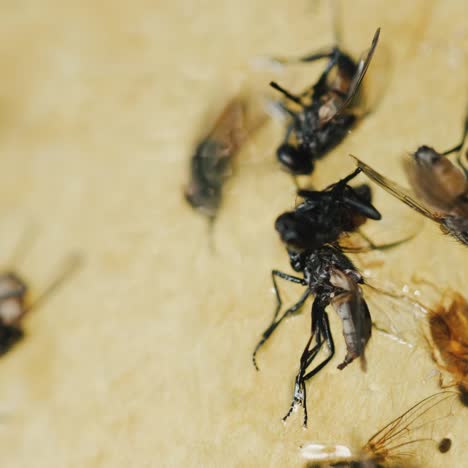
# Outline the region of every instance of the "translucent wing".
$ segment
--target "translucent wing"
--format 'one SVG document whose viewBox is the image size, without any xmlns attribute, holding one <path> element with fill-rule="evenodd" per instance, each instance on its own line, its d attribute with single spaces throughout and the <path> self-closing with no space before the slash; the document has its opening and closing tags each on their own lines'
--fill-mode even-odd
<svg viewBox="0 0 468 468">
<path fill-rule="evenodd" d="M 408 448 L 417 443 L 422 442 L 434 442 L 434 427 L 437 422 L 446 418 L 452 414 L 452 407 L 457 397 L 457 392 L 444 391 L 432 395 L 424 399 L 413 406 L 401 415 L 390 422 L 371 437 L 363 448 L 364 452 L 368 453 L 371 458 L 378 461 L 388 461 L 392 459 L 400 459 L 409 455 Z"/>
<path fill-rule="evenodd" d="M 410 447 L 414 444 L 425 442 L 435 442 L 433 432 L 437 422 L 450 416 L 452 412 L 452 407 L 458 393 L 445 391 L 431 395 L 416 404 L 382 428 L 371 437 L 361 450 L 350 449 L 348 446 L 336 444 L 327 444 L 316 442 L 308 443 L 301 448 L 301 455 L 308 462 L 307 467 L 338 466 L 379 466 L 383 463 L 399 461 L 398 466 L 408 466 L 399 463 L 413 454 Z"/>
<path fill-rule="evenodd" d="M 419 303 L 407 294 L 401 293 L 392 289 L 388 285 L 382 287 L 374 282 L 366 281 L 364 289 L 366 299 L 370 309 L 374 330 L 391 340 L 405 346 L 412 347 L 420 345 L 424 343 L 424 336 L 422 328 L 427 316 L 427 310 L 424 305 Z"/>
<path fill-rule="evenodd" d="M 208 137 L 210 139 L 222 142 L 225 147 L 231 152 L 236 150 L 246 136 L 245 122 L 246 106 L 246 102 L 241 99 L 236 98 L 229 102 L 215 123 Z"/>
<path fill-rule="evenodd" d="M 328 122 L 344 111 L 344 110 L 350 103 L 355 96 L 367 71 L 375 51 L 378 41 L 380 33 L 380 28 L 378 28 L 374 35 L 371 46 L 360 58 L 357 65 L 357 70 L 350 85 L 348 92 L 342 104 L 336 108 L 336 112 L 328 114 L 325 118 L 320 121 L 322 125 Z"/>
<path fill-rule="evenodd" d="M 393 181 L 380 174 L 365 163 L 352 155 L 351 155 L 355 160 L 358 167 L 362 169 L 365 174 L 371 179 L 378 184 L 388 192 L 419 213 L 436 222 L 440 223 L 443 216 L 439 213 L 432 211 L 420 202 L 416 200 L 413 194 Z"/>
</svg>

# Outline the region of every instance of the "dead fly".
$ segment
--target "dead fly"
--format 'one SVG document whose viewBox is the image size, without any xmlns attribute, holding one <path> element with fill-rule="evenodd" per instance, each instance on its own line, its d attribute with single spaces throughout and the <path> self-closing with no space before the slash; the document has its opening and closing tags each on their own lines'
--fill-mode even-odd
<svg viewBox="0 0 468 468">
<path fill-rule="evenodd" d="M 468 132 L 468 115 L 465 119 L 462 141 L 454 147 L 444 152 L 440 153 L 428 146 L 422 146 L 409 158 L 405 160 L 405 166 L 411 186 L 417 197 L 434 210 L 442 213 L 460 216 L 468 219 L 468 169 L 463 164 L 461 157 L 465 139 Z M 453 153 L 457 153 L 458 167 L 449 160 L 447 156 Z"/>
<path fill-rule="evenodd" d="M 265 116 L 253 118 L 250 114 L 250 105 L 245 98 L 238 97 L 229 102 L 207 136 L 199 143 L 191 160 L 191 179 L 185 190 L 185 197 L 190 205 L 212 220 L 216 217 L 221 201 L 223 184 L 232 173 L 232 160 L 247 138 L 249 134 L 261 126 L 265 120 Z"/>
<path fill-rule="evenodd" d="M 298 195 L 304 198 L 304 202 L 297 206 L 295 210 L 284 213 L 278 217 L 275 223 L 275 227 L 283 241 L 289 249 L 299 251 L 316 249 L 327 243 L 336 243 L 342 234 L 356 231 L 367 219 L 380 220 L 381 216 L 371 203 L 371 194 L 369 186 L 365 184 L 352 188 L 348 183 L 362 171 L 359 169 L 322 191 L 299 190 Z"/>
<path fill-rule="evenodd" d="M 425 203 L 417 198 L 415 194 L 399 185 L 381 174 L 357 158 L 352 156 L 356 160 L 358 167 L 362 169 L 368 177 L 378 184 L 388 192 L 412 208 L 419 213 L 439 224 L 443 232 L 452 236 L 465 245 L 468 245 L 468 195 L 466 191 L 463 195 L 460 195 L 458 204 L 448 211 L 440 210 L 434 210 Z"/>
<path fill-rule="evenodd" d="M 412 451 L 413 446 L 428 444 L 433 444 L 435 449 L 445 454 L 450 448 L 450 444 L 444 442 L 442 451 L 433 437 L 434 427 L 438 421 L 451 416 L 455 393 L 446 391 L 431 395 L 410 408 L 400 416 L 393 420 L 373 435 L 362 448 L 356 450 L 343 445 L 330 445 L 319 443 L 310 443 L 301 448 L 302 457 L 307 461 L 307 468 L 318 467 L 316 468 L 335 467 L 374 468 L 386 466 L 414 466 L 411 461 L 416 458 L 416 454 Z"/>
<path fill-rule="evenodd" d="M 46 289 L 42 294 L 31 303 L 27 300 L 28 286 L 16 273 L 9 271 L 0 274 L 0 355 L 4 354 L 10 350 L 12 346 L 24 336 L 22 325 L 22 321 L 25 315 L 33 309 L 39 306 L 45 299 L 51 293 L 76 269 L 81 259 L 77 256 L 72 256 L 68 261 L 61 273 Z"/>
<path fill-rule="evenodd" d="M 284 114 L 289 116 L 290 120 L 284 140 L 277 150 L 277 158 L 284 168 L 293 175 L 310 174 L 314 168 L 314 162 L 324 156 L 344 139 L 349 131 L 362 115 L 357 109 L 353 109 L 350 105 L 356 96 L 370 63 L 379 39 L 380 29 L 376 30 L 370 49 L 356 62 L 346 53 L 336 46 L 328 50 L 318 52 L 295 60 L 281 59 L 274 59 L 281 63 L 294 62 L 311 62 L 323 59 L 328 59 L 328 63 L 316 84 L 299 95 L 295 95 L 284 89 L 275 82 L 270 83 L 272 87 L 282 93 L 290 104 L 280 104 L 280 108 Z"/>
<path fill-rule="evenodd" d="M 343 369 L 357 357 L 364 359 L 364 351 L 371 334 L 372 324 L 370 314 L 359 284 L 363 283 L 362 277 L 350 260 L 345 256 L 339 248 L 329 245 L 325 245 L 316 250 L 300 252 L 289 251 L 290 262 L 293 269 L 297 272 L 302 273 L 302 277 L 293 276 L 277 270 L 272 270 L 272 277 L 278 304 L 271 324 L 265 331 L 254 352 L 253 359 L 256 366 L 255 353 L 285 318 L 297 312 L 303 305 L 310 295 L 315 296 L 311 312 L 311 333 L 300 360 L 299 372 L 296 377 L 293 401 L 290 410 L 283 419 L 287 419 L 297 405 L 304 407 L 304 426 L 307 425 L 306 391 L 305 383 L 322 369 L 334 357 L 335 349 L 326 308 L 330 303 L 341 318 L 343 325 L 343 332 L 347 353 L 343 361 L 337 368 Z M 299 301 L 278 317 L 282 302 L 276 282 L 277 277 L 306 287 Z M 325 342 L 329 351 L 327 358 L 310 370 L 308 369 L 320 351 Z"/>
<path fill-rule="evenodd" d="M 443 298 L 437 307 L 429 311 L 428 320 L 431 344 L 433 349 L 433 357 L 435 361 L 441 369 L 450 373 L 453 378 L 453 385 L 457 385 L 463 394 L 468 394 L 468 301 L 460 294 L 454 291 L 450 291 L 445 293 Z M 441 386 L 445 386 L 441 381 Z"/>
<path fill-rule="evenodd" d="M 303 272 L 303 265 L 295 263 L 295 259 L 304 259 L 308 252 L 314 251 L 327 244 L 339 246 L 337 241 L 343 234 L 353 232 L 369 218 L 376 220 L 380 219 L 380 213 L 372 206 L 370 188 L 364 184 L 353 188 L 347 183 L 362 172 L 358 169 L 346 177 L 322 191 L 315 191 L 301 190 L 297 193 L 304 198 L 304 202 L 298 205 L 294 211 L 284 213 L 278 217 L 275 223 L 275 228 L 288 250 L 292 266 L 296 271 Z M 274 321 L 264 333 L 253 354 L 253 360 L 256 367 L 256 354 L 259 349 L 273 332 L 279 324 Z M 279 294 L 273 275 L 273 282 L 276 294 L 279 299 Z M 282 304 L 279 300 L 278 307 Z"/>
</svg>

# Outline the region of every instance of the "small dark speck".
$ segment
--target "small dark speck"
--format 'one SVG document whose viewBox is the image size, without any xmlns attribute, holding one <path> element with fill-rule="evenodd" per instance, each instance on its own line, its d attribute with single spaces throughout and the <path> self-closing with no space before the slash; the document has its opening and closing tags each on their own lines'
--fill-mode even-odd
<svg viewBox="0 0 468 468">
<path fill-rule="evenodd" d="M 449 451 L 451 447 L 452 443 L 451 439 L 447 438 L 443 438 L 440 442 L 438 446 L 438 448 L 441 453 L 445 453 Z"/>
</svg>

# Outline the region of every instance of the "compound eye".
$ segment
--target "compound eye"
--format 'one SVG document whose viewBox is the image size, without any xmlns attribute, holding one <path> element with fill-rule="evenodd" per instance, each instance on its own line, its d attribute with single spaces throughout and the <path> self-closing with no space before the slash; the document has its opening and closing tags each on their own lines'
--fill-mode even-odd
<svg viewBox="0 0 468 468">
<path fill-rule="evenodd" d="M 281 144 L 277 150 L 277 157 L 279 161 L 287 171 L 293 174 L 298 175 L 305 175 L 309 174 L 313 171 L 314 165 L 310 157 L 309 157 L 299 150 L 291 145 L 287 144 Z"/>
<path fill-rule="evenodd" d="M 299 241 L 300 244 L 300 238 L 301 234 L 300 230 L 300 226 L 295 218 L 294 213 L 284 213 L 278 217 L 275 223 L 275 228 L 279 234 L 283 242 L 287 244 L 296 246 Z"/>
<path fill-rule="evenodd" d="M 309 231 L 309 227 L 301 218 L 297 218 L 294 212 L 286 212 L 278 217 L 275 223 L 275 228 L 283 242 L 290 248 L 297 250 L 302 250 L 307 247 L 311 237 L 311 232 Z"/>
</svg>

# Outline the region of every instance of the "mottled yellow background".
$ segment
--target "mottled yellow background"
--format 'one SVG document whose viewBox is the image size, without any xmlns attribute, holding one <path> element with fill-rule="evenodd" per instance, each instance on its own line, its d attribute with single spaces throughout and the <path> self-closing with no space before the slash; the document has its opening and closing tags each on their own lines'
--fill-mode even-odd
<svg viewBox="0 0 468 468">
<path fill-rule="evenodd" d="M 312 440 L 349 443 L 365 441 L 377 428 L 421 398 L 438 390 L 438 377 L 423 339 L 412 349 L 375 332 L 367 350 L 368 370 L 365 375 L 356 363 L 341 372 L 335 368 L 344 354 L 340 325 L 333 311 L 330 315 L 338 349 L 334 361 L 308 384 L 310 428 L 302 430 L 300 414 L 281 424 L 292 395 L 292 383 L 309 325 L 309 303 L 303 315 L 286 323 L 259 355 L 260 374 L 251 365 L 251 350 L 271 316 L 274 304 L 269 271 L 274 267 L 289 271 L 287 257 L 272 226 L 276 215 L 294 204 L 294 186 L 274 162 L 274 150 L 282 135 L 281 123 L 269 122 L 243 149 L 235 176 L 227 183 L 223 208 L 214 229 L 215 252 L 210 251 L 205 220 L 187 207 L 181 195 L 193 146 L 230 96 L 246 85 L 265 87 L 273 71 L 251 67 L 252 59 L 261 55 L 305 53 L 333 42 L 327 3 L 301 0 L 287 4 L 276 0 L 240 1 L 6 0 L 0 3 L 0 159 L 0 260 L 5 266 L 24 230 L 34 224 L 38 230 L 34 241 L 15 266 L 39 295 L 70 252 L 78 250 L 84 255 L 85 265 L 62 289 L 25 320 L 27 338 L 0 361 L 0 465 L 9 468 L 218 466 L 300 466 L 299 445 Z M 458 141 L 467 95 L 468 30 L 465 1 L 343 1 L 343 41 L 354 55 L 366 48 L 377 26 L 383 27 L 376 62 L 387 57 L 388 90 L 378 109 L 344 143 L 318 165 L 312 182 L 321 188 L 351 170 L 352 164 L 345 154 L 353 152 L 396 179 L 404 181 L 399 157 L 423 142 L 444 150 Z M 372 254 L 359 261 L 376 280 L 407 285 L 415 271 L 465 292 L 468 252 L 428 223 L 415 239 L 386 254 Z M 437 426 L 433 437 L 453 436 L 453 451 L 440 456 L 430 443 L 423 452 L 423 467 L 462 467 L 467 445 L 466 415 Z M 376 188 L 375 203 L 386 215 L 382 230 L 393 228 L 401 213 L 416 225 L 421 220 Z M 320 69 L 313 66 L 295 71 L 290 82 L 312 83 Z M 283 286 L 287 298 L 292 302 L 298 290 Z"/>
</svg>

